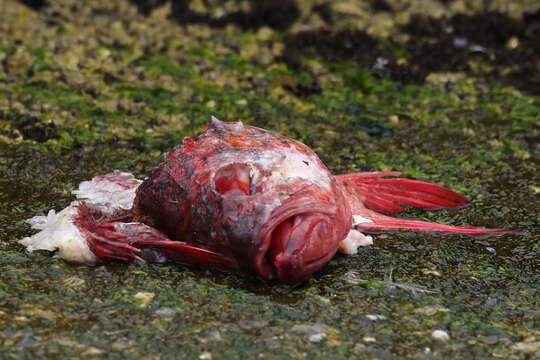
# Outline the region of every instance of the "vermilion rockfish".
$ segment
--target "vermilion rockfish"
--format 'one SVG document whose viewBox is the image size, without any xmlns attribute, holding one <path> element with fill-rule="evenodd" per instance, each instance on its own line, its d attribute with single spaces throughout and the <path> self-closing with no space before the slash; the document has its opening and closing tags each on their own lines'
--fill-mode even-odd
<svg viewBox="0 0 540 360">
<path fill-rule="evenodd" d="M 396 177 L 400 172 L 374 172 L 332 175 L 314 152 L 304 144 L 275 133 L 240 123 L 225 123 L 213 118 L 203 133 L 193 138 L 184 139 L 182 145 L 165 154 L 165 159 L 145 181 L 141 182 L 128 173 L 114 172 L 82 183 L 75 193 L 79 199 L 57 214 L 52 209 L 47 216 L 38 216 L 29 220 L 33 227 L 43 231 L 20 241 L 30 250 L 43 249 L 54 251 L 61 257 L 71 261 L 92 264 L 114 259 L 125 261 L 172 261 L 197 264 L 230 271 L 241 271 L 254 274 L 263 279 L 291 283 L 301 282 L 325 265 L 339 250 L 348 254 L 356 253 L 357 247 L 372 244 L 372 238 L 359 232 L 400 230 L 449 232 L 473 235 L 490 235 L 508 233 L 514 230 L 461 227 L 394 218 L 375 211 L 394 212 L 405 211 L 401 204 L 427 209 L 456 208 L 469 204 L 464 197 L 440 186 L 416 180 Z"/>
</svg>

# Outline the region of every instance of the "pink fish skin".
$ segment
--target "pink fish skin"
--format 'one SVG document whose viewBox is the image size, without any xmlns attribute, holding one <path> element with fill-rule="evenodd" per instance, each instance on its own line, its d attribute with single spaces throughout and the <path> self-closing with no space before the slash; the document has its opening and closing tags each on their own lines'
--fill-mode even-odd
<svg viewBox="0 0 540 360">
<path fill-rule="evenodd" d="M 132 209 L 104 212 L 92 204 L 80 204 L 76 224 L 85 237 L 89 247 L 98 260 L 118 259 L 125 261 L 173 261 L 203 265 L 229 271 L 239 271 L 257 275 L 261 279 L 292 284 L 303 281 L 327 263 L 352 231 L 393 231 L 401 229 L 462 233 L 472 235 L 494 235 L 517 231 L 513 230 L 452 226 L 390 217 L 376 212 L 404 211 L 402 204 L 428 209 L 459 208 L 468 204 L 467 199 L 451 190 L 421 181 L 395 177 L 400 172 L 374 172 L 332 175 L 314 152 L 304 144 L 272 132 L 240 123 L 226 123 L 213 118 L 202 134 L 192 138 L 185 138 L 182 144 L 165 155 L 165 159 L 138 188 Z M 359 216 L 362 220 L 353 226 L 353 216 Z"/>
</svg>

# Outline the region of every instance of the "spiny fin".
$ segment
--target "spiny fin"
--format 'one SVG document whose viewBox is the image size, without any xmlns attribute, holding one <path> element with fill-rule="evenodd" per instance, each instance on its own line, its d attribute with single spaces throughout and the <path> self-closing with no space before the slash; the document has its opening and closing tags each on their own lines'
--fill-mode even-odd
<svg viewBox="0 0 540 360">
<path fill-rule="evenodd" d="M 362 214 L 362 216 L 372 221 L 370 222 L 362 222 L 355 225 L 356 229 L 367 232 L 390 231 L 408 230 L 422 232 L 454 233 L 475 236 L 481 236 L 500 235 L 510 233 L 520 233 L 524 231 L 520 230 L 500 229 L 492 229 L 483 227 L 465 226 L 457 226 L 434 223 L 424 221 L 395 218 L 370 211 L 366 209 L 369 213 Z"/>
<path fill-rule="evenodd" d="M 377 211 L 392 212 L 401 212 L 405 210 L 400 204 L 413 206 L 424 209 L 459 208 L 469 204 L 466 198 L 455 192 L 440 186 L 421 181 L 404 178 L 383 178 L 387 176 L 400 176 L 401 172 L 392 172 L 370 172 L 336 175 L 336 179 L 342 184 L 348 201 L 355 219 L 354 227 L 360 231 L 369 232 L 406 230 L 425 232 L 455 233 L 476 236 L 482 236 L 497 235 L 509 233 L 519 233 L 523 230 L 493 229 L 470 226 L 455 226 L 428 222 L 424 221 L 395 218 L 375 212 Z M 355 221 L 357 216 L 360 221 Z"/>
</svg>

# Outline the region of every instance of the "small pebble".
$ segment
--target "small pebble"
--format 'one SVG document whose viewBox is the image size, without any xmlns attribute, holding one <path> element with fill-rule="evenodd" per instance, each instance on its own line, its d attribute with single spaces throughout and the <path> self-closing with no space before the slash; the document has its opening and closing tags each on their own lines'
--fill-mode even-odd
<svg viewBox="0 0 540 360">
<path fill-rule="evenodd" d="M 453 45 L 457 48 L 463 48 L 467 46 L 468 44 L 468 40 L 465 38 L 464 38 L 457 37 L 453 39 Z"/>
<path fill-rule="evenodd" d="M 134 297 L 137 301 L 139 301 L 141 307 L 144 307 L 148 305 L 151 300 L 155 297 L 155 294 L 150 292 L 139 292 L 135 294 Z"/>
<path fill-rule="evenodd" d="M 388 118 L 389 122 L 394 125 L 397 125 L 399 122 L 399 116 L 397 115 L 390 115 Z"/>
<path fill-rule="evenodd" d="M 171 308 L 165 307 L 164 307 L 155 311 L 155 314 L 160 317 L 174 317 L 177 312 L 176 310 Z"/>
<path fill-rule="evenodd" d="M 485 302 L 485 306 L 492 306 L 497 304 L 498 303 L 498 299 L 496 298 L 488 297 Z"/>
<path fill-rule="evenodd" d="M 357 355 L 359 355 L 365 353 L 367 349 L 366 345 L 365 345 L 361 343 L 356 343 L 353 349 L 353 352 Z"/>
<path fill-rule="evenodd" d="M 329 305 L 331 301 L 330 300 L 330 299 L 323 297 L 319 295 L 315 295 L 317 296 L 314 296 L 314 300 L 315 300 L 322 305 Z"/>
<path fill-rule="evenodd" d="M 510 347 L 514 350 L 525 353 L 535 353 L 540 352 L 540 341 L 534 341 L 530 342 L 522 342 L 516 343 Z"/>
<path fill-rule="evenodd" d="M 445 342 L 451 339 L 450 338 L 449 334 L 444 330 L 441 330 L 437 329 L 438 330 L 434 330 L 431 335 L 436 340 L 442 341 Z"/>
<path fill-rule="evenodd" d="M 492 345 L 496 344 L 499 340 L 498 336 L 494 335 L 488 336 L 483 336 L 482 335 L 478 336 L 478 338 L 481 342 L 485 344 Z"/>
<path fill-rule="evenodd" d="M 426 275 L 431 275 L 440 277 L 441 275 L 440 271 L 428 269 L 424 269 L 423 268 L 422 273 Z"/>
<path fill-rule="evenodd" d="M 445 313 L 451 311 L 447 308 L 445 308 L 439 305 L 434 305 L 436 306 L 426 306 L 419 308 L 415 309 L 414 312 L 417 313 L 424 315 L 431 316 L 437 313 Z"/>
<path fill-rule="evenodd" d="M 290 332 L 298 335 L 302 335 L 309 340 L 313 342 L 319 342 L 326 337 L 326 329 L 329 327 L 325 324 L 319 323 L 309 324 L 311 323 L 301 324 L 295 325 L 291 328 Z"/>
<path fill-rule="evenodd" d="M 81 356 L 85 357 L 86 356 L 93 356 L 100 355 L 104 354 L 104 351 L 98 348 L 91 346 L 81 353 Z"/>
<path fill-rule="evenodd" d="M 506 46 L 507 48 L 512 50 L 518 48 L 520 44 L 520 42 L 518 38 L 514 36 L 513 36 L 507 41 Z"/>
<path fill-rule="evenodd" d="M 199 355 L 199 359 L 205 360 L 212 359 L 212 354 L 209 352 L 204 352 Z"/>
</svg>

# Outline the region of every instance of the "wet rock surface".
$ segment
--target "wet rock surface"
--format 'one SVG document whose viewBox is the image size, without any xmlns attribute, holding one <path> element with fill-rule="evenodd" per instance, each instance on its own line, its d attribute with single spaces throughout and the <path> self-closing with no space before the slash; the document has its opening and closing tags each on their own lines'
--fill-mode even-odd
<svg viewBox="0 0 540 360">
<path fill-rule="evenodd" d="M 537 0 L 503 1 L 352 1 L 166 1 L 28 1 L 0 0 L 0 358 L 144 358 L 148 359 L 327 358 L 338 359 L 361 358 L 486 358 L 527 359 L 539 356 L 538 308 L 540 111 L 539 85 L 538 8 Z M 401 170 L 408 176 L 443 184 L 464 193 L 473 205 L 459 211 L 411 212 L 405 216 L 458 225 L 467 224 L 526 229 L 526 234 L 477 239 L 460 236 L 404 233 L 374 234 L 374 244 L 351 257 L 337 256 L 320 272 L 298 287 L 269 284 L 247 277 L 174 264 L 109 264 L 93 268 L 69 264 L 46 252 L 28 254 L 16 240 L 33 233 L 23 220 L 68 206 L 78 182 L 115 169 L 133 172 L 142 179 L 161 161 L 163 153 L 204 128 L 211 115 L 264 127 L 301 140 L 314 149 L 334 172 Z"/>
</svg>

